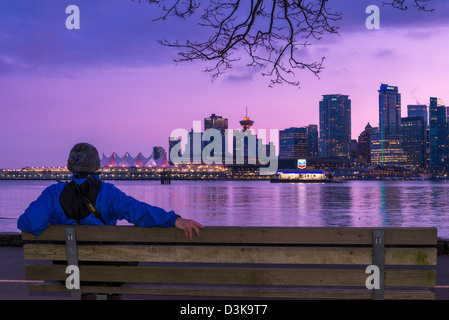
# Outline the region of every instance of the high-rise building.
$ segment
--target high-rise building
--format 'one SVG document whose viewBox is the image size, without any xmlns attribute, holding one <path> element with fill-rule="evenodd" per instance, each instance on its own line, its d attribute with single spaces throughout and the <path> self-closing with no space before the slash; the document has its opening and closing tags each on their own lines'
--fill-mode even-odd
<svg viewBox="0 0 449 320">
<path fill-rule="evenodd" d="M 379 92 L 379 130 L 371 136 L 371 162 L 379 164 L 406 164 L 406 156 L 402 146 L 401 123 L 401 95 L 397 87 L 382 83 Z"/>
<path fill-rule="evenodd" d="M 164 156 L 165 156 L 165 149 L 163 147 L 159 146 L 154 146 L 153 149 L 153 155 L 155 160 L 156 160 Z"/>
<path fill-rule="evenodd" d="M 398 87 L 390 86 L 386 84 L 382 84 L 379 91 L 379 130 L 382 136 L 386 136 L 394 134 L 401 134 L 401 95 L 398 91 Z"/>
<path fill-rule="evenodd" d="M 407 159 L 407 165 L 420 166 L 422 167 L 426 165 L 427 142 L 426 135 L 426 124 L 423 116 L 410 117 L 410 116 L 401 119 L 402 142 L 404 151 L 406 155 Z"/>
<path fill-rule="evenodd" d="M 430 98 L 430 119 L 429 123 L 430 131 L 430 166 L 431 170 L 436 171 L 441 171 L 447 169 L 448 165 L 449 157 L 448 125 L 448 123 L 446 120 L 446 107 L 439 102 L 437 98 Z"/>
<path fill-rule="evenodd" d="M 375 133 L 371 134 L 371 142 L 370 146 L 371 150 L 370 156 L 371 164 L 392 165 L 390 164 L 399 165 L 405 165 L 407 161 L 407 158 L 402 145 L 402 139 L 396 135 L 389 135 L 385 136 L 381 134 L 380 130 L 377 130 Z"/>
<path fill-rule="evenodd" d="M 169 137 L 169 152 L 168 150 L 169 164 L 171 165 L 175 164 L 173 161 L 172 156 L 178 156 L 176 157 L 180 158 L 182 154 L 182 150 L 181 146 L 178 146 L 179 149 L 178 150 L 177 154 L 174 154 L 172 155 L 172 149 L 176 146 L 182 142 L 182 140 L 181 138 Z"/>
<path fill-rule="evenodd" d="M 428 118 L 428 109 L 427 105 L 408 105 L 407 108 L 407 116 L 410 117 L 423 117 L 424 125 L 425 123 L 426 127 L 429 125 Z"/>
<path fill-rule="evenodd" d="M 293 127 L 283 130 L 279 131 L 279 159 L 294 159 L 310 157 L 314 157 L 318 156 L 318 125 L 310 125 L 303 127 Z"/>
<path fill-rule="evenodd" d="M 364 131 L 359 135 L 358 140 L 358 162 L 362 164 L 367 164 L 371 163 L 371 136 L 375 131 L 376 133 L 377 128 L 373 128 L 369 123 L 366 126 Z"/>
<path fill-rule="evenodd" d="M 206 130 L 214 128 L 220 131 L 223 136 L 228 128 L 228 119 L 221 117 L 223 116 L 218 116 L 214 114 L 213 114 L 209 117 L 204 119 L 204 130 Z"/>
<path fill-rule="evenodd" d="M 317 157 L 319 156 L 318 139 L 318 126 L 316 125 L 309 125 L 308 127 L 307 125 L 308 141 L 308 156 L 311 157 Z"/>
<path fill-rule="evenodd" d="M 309 144 L 307 128 L 305 127 L 300 128 L 292 127 L 287 129 L 279 131 L 279 159 L 293 159 L 304 158 L 309 156 Z"/>
<path fill-rule="evenodd" d="M 204 133 L 200 131 L 196 131 L 192 128 L 188 135 L 188 139 L 186 148 L 188 148 L 189 152 L 190 159 L 190 163 L 197 164 L 201 164 L 203 163 L 202 154 L 205 144 L 206 143 L 202 140 L 203 134 Z"/>
<path fill-rule="evenodd" d="M 322 100 L 319 104 L 320 133 L 319 140 L 319 155 L 322 157 L 337 157 L 350 158 L 351 127 L 351 101 L 348 95 L 334 94 L 330 95 L 324 95 Z"/>
<path fill-rule="evenodd" d="M 224 162 L 225 156 L 227 150 L 226 141 L 226 130 L 228 130 L 228 119 L 221 117 L 223 116 L 218 116 L 214 114 L 213 114 L 209 117 L 204 119 L 204 129 L 205 131 L 209 129 L 214 129 L 218 130 L 221 134 L 221 144 L 222 148 L 221 150 L 222 162 Z M 213 150 L 210 155 L 212 157 L 216 156 L 215 151 L 216 150 Z M 213 141 L 213 140 L 208 142 L 204 142 L 204 147 L 206 146 Z"/>
</svg>

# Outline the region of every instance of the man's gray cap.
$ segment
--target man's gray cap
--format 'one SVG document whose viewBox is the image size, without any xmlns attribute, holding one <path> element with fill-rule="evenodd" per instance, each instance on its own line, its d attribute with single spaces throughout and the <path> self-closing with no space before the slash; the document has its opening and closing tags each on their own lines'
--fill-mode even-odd
<svg viewBox="0 0 449 320">
<path fill-rule="evenodd" d="M 68 160 L 67 164 L 68 170 L 74 173 L 93 173 L 97 172 L 100 168 L 100 158 L 97 149 L 93 146 L 87 143 L 78 143 L 71 149 Z"/>
</svg>

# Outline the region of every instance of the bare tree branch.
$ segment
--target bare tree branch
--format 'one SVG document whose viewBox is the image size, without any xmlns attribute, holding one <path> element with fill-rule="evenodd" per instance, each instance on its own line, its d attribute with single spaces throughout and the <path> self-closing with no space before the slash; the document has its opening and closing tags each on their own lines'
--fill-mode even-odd
<svg viewBox="0 0 449 320">
<path fill-rule="evenodd" d="M 295 70 L 308 70 L 318 77 L 323 69 L 324 56 L 315 62 L 306 62 L 299 49 L 310 45 L 311 41 L 320 40 L 324 35 L 338 34 L 339 27 L 335 24 L 342 18 L 342 13 L 333 11 L 328 5 L 328 0 L 212 0 L 208 1 L 194 0 L 142 0 L 161 7 L 163 14 L 158 20 L 165 20 L 171 16 L 185 19 L 199 12 L 200 25 L 211 29 L 211 35 L 205 40 L 187 40 L 183 44 L 178 41 L 160 40 L 159 43 L 165 46 L 177 48 L 179 58 L 174 62 L 199 61 L 205 61 L 211 64 L 203 71 L 210 72 L 213 80 L 228 70 L 238 61 L 252 67 L 257 67 L 265 70 L 262 75 L 270 77 L 270 86 L 277 84 L 288 83 L 299 87 L 299 81 L 295 79 Z M 426 7 L 429 0 L 393 0 L 389 2 L 383 2 L 383 6 L 390 5 L 398 9 L 407 10 L 406 3 L 413 1 L 418 9 L 424 11 L 433 11 Z"/>
<path fill-rule="evenodd" d="M 407 4 L 408 2 L 412 2 L 412 0 L 394 0 L 391 2 L 383 2 L 383 5 L 390 5 L 394 7 L 395 8 L 402 10 L 406 10 L 408 9 Z M 432 12 L 435 10 L 433 9 L 429 9 L 428 10 L 427 5 L 431 0 L 413 0 L 414 4 L 413 6 L 417 8 L 418 10 L 426 12 Z"/>
</svg>

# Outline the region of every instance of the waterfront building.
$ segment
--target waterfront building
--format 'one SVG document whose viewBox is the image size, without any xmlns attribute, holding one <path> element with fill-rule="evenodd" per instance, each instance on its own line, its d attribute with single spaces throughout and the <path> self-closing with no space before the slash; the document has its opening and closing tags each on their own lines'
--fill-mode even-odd
<svg viewBox="0 0 449 320">
<path fill-rule="evenodd" d="M 169 164 L 171 165 L 175 164 L 172 161 L 172 159 L 170 157 L 172 149 L 176 146 L 182 142 L 182 141 L 181 137 L 178 138 L 174 137 L 169 137 L 169 149 L 168 153 L 169 157 Z M 182 148 L 179 148 L 177 153 L 177 157 L 180 158 L 182 155 Z"/>
<path fill-rule="evenodd" d="M 312 124 L 307 126 L 308 140 L 308 156 L 311 157 L 318 157 L 319 155 L 318 140 L 319 142 L 318 135 L 318 125 L 317 125 Z"/>
<path fill-rule="evenodd" d="M 405 165 L 407 161 L 407 158 L 402 145 L 402 136 L 397 134 L 390 134 L 387 136 L 385 136 L 378 130 L 371 135 L 371 139 L 370 148 L 371 148 L 370 157 L 371 164 L 390 165 Z"/>
<path fill-rule="evenodd" d="M 398 87 L 394 86 L 390 86 L 386 84 L 382 84 L 379 91 L 379 129 L 382 136 L 386 137 L 389 135 L 397 135 L 401 133 L 401 95 L 398 90 Z"/>
<path fill-rule="evenodd" d="M 118 159 L 117 161 L 118 156 L 114 151 L 111 156 L 107 157 L 103 152 L 102 157 L 102 158 L 100 161 L 101 168 L 102 167 L 117 167 L 118 165 Z"/>
<path fill-rule="evenodd" d="M 407 116 L 410 117 L 422 117 L 425 125 L 427 128 L 429 124 L 428 119 L 428 109 L 427 105 L 408 105 L 407 108 Z"/>
<path fill-rule="evenodd" d="M 426 164 L 427 139 L 426 138 L 426 125 L 425 120 L 423 116 L 417 116 L 413 117 L 409 116 L 401 119 L 401 126 L 403 147 L 407 158 L 407 165 L 424 167 Z"/>
<path fill-rule="evenodd" d="M 221 117 L 223 116 L 218 116 L 214 114 L 211 115 L 211 116 L 204 119 L 204 131 L 211 129 L 215 129 L 219 131 L 221 135 L 221 142 L 222 150 L 221 148 L 222 163 L 224 163 L 226 153 L 227 149 L 226 142 L 226 135 L 228 128 L 228 119 Z M 212 141 L 208 141 L 204 142 L 204 147 L 213 142 L 213 139 L 210 140 Z M 215 156 L 215 150 L 212 150 L 210 156 L 213 157 Z"/>
<path fill-rule="evenodd" d="M 154 146 L 153 149 L 153 156 L 156 161 L 160 158 L 166 155 L 164 154 L 166 153 L 164 148 L 160 146 Z"/>
<path fill-rule="evenodd" d="M 371 135 L 371 163 L 384 165 L 389 164 L 406 164 L 406 156 L 404 152 L 402 144 L 401 125 L 401 95 L 399 92 L 398 87 L 382 83 L 379 91 L 379 129 Z"/>
<path fill-rule="evenodd" d="M 371 163 L 371 135 L 379 128 L 373 128 L 369 123 L 365 126 L 365 130 L 359 135 L 358 140 L 358 160 L 357 162 L 361 164 L 367 164 Z"/>
<path fill-rule="evenodd" d="M 356 139 L 352 139 L 351 141 L 350 148 L 350 157 L 353 162 L 358 162 L 358 143 Z"/>
<path fill-rule="evenodd" d="M 188 135 L 188 139 L 186 148 L 188 148 L 190 157 L 190 163 L 197 164 L 201 164 L 202 162 L 202 152 L 204 148 L 205 144 L 205 143 L 202 139 L 202 135 L 204 134 L 200 131 L 195 131 L 192 128 Z"/>
<path fill-rule="evenodd" d="M 136 160 L 136 158 L 132 157 L 127 151 L 123 157 L 122 157 L 118 163 L 118 166 L 121 167 L 129 167 L 134 166 L 134 164 Z"/>
<path fill-rule="evenodd" d="M 204 130 L 212 129 L 216 129 L 220 131 L 223 136 L 225 134 L 227 129 L 228 129 L 228 119 L 221 117 L 223 116 L 218 116 L 214 114 L 211 115 L 211 116 L 204 119 Z"/>
<path fill-rule="evenodd" d="M 294 159 L 309 157 L 314 157 L 318 156 L 318 134 L 317 125 L 311 125 L 304 127 L 293 127 L 283 130 L 279 131 L 279 159 L 287 159 L 289 158 Z"/>
<path fill-rule="evenodd" d="M 320 157 L 337 157 L 350 158 L 351 126 L 351 101 L 348 95 L 334 94 L 329 95 L 324 95 L 322 100 L 319 104 L 319 117 L 320 121 L 319 138 L 319 153 Z"/>
<path fill-rule="evenodd" d="M 293 159 L 304 158 L 309 155 L 308 148 L 309 144 L 308 139 L 307 127 L 296 128 L 298 127 L 292 127 L 287 129 L 279 131 L 279 159 L 285 159 L 289 158 Z"/>
<path fill-rule="evenodd" d="M 430 131 L 430 166 L 431 170 L 436 171 L 443 171 L 447 169 L 449 157 L 448 124 L 446 120 L 446 108 L 443 104 L 439 102 L 437 98 L 430 98 L 430 119 L 429 123 Z"/>
<path fill-rule="evenodd" d="M 103 152 L 100 162 L 101 168 L 129 168 L 134 167 L 138 168 L 151 167 L 158 167 L 167 166 L 166 160 L 166 156 L 165 151 L 162 156 L 157 159 L 154 158 L 154 153 L 151 154 L 150 157 L 146 157 L 140 152 L 136 157 L 132 157 L 127 151 L 123 157 L 118 156 L 114 151 L 108 158 Z"/>
</svg>

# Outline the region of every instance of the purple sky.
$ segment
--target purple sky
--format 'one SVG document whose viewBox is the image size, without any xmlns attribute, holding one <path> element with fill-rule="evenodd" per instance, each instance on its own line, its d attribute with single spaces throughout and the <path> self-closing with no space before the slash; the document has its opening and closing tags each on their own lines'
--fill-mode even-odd
<svg viewBox="0 0 449 320">
<path fill-rule="evenodd" d="M 306 70 L 296 74 L 302 88 L 285 85 L 268 88 L 269 79 L 259 75 L 259 71 L 238 66 L 212 82 L 209 74 L 201 72 L 208 64 L 199 63 L 173 64 L 176 49 L 161 47 L 156 39 L 183 40 L 208 33 L 188 20 L 151 21 L 161 12 L 147 4 L 129 0 L 104 1 L 18 0 L 1 0 L 0 8 L 0 168 L 21 168 L 25 166 L 64 166 L 70 149 L 77 142 L 90 142 L 108 156 L 114 151 L 121 155 L 127 152 L 134 156 L 139 152 L 149 157 L 155 145 L 168 146 L 168 137 L 174 128 L 190 130 L 193 121 L 201 121 L 212 113 L 228 117 L 230 129 L 237 129 L 247 107 L 255 129 L 281 129 L 318 123 L 318 104 L 322 95 L 335 93 L 348 94 L 352 101 L 352 137 L 356 139 L 367 123 L 378 125 L 378 89 L 381 83 L 398 86 L 402 96 L 402 113 L 405 117 L 407 104 L 428 104 L 430 96 L 440 98 L 449 105 L 449 0 L 432 0 L 430 6 L 437 10 L 433 13 L 421 13 L 414 9 L 405 12 L 383 7 L 378 0 L 334 0 L 329 2 L 344 14 L 339 36 L 328 35 L 303 51 L 305 60 L 318 61 L 325 55 L 325 68 L 319 79 Z M 72 3 L 78 5 L 81 13 L 81 30 L 66 30 L 65 25 L 65 8 Z M 381 6 L 381 30 L 365 29 L 366 7 L 372 4 Z"/>
</svg>

